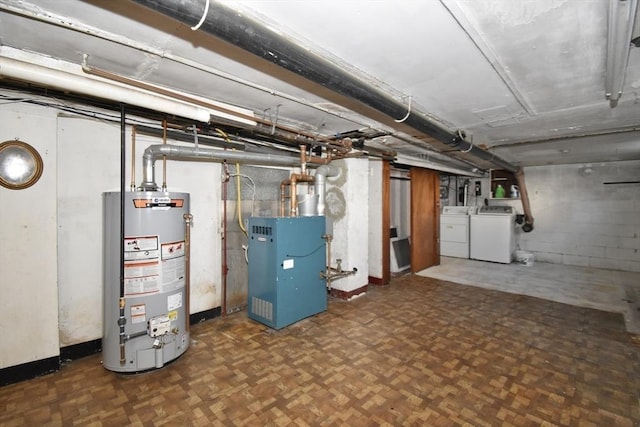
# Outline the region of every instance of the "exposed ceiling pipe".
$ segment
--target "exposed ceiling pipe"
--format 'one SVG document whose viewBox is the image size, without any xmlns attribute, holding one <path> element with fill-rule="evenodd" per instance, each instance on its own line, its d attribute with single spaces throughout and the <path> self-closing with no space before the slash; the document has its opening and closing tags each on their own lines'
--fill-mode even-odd
<svg viewBox="0 0 640 427">
<path fill-rule="evenodd" d="M 195 30 L 200 29 L 313 82 L 341 95 L 357 101 L 395 120 L 402 117 L 402 124 L 477 158 L 492 163 L 498 168 L 516 172 L 518 167 L 464 140 L 465 136 L 463 132 L 452 132 L 441 125 L 427 118 L 426 113 L 410 108 L 406 104 L 359 78 L 352 73 L 297 44 L 258 21 L 242 14 L 221 3 L 204 0 L 134 0 L 136 2 L 179 21 L 191 27 Z"/>
<path fill-rule="evenodd" d="M 0 77 L 6 77 L 59 89 L 119 102 L 126 102 L 131 105 L 162 112 L 202 122 L 208 122 L 211 115 L 209 111 L 203 108 L 154 94 L 84 75 L 78 66 L 25 52 L 5 46 L 0 46 Z"/>
<path fill-rule="evenodd" d="M 0 4 L 0 10 L 20 16 L 98 38 L 149 54 L 201 71 L 246 87 L 254 89 L 302 105 L 365 127 L 372 127 L 371 123 L 360 120 L 353 115 L 344 114 L 330 108 L 326 108 L 314 102 L 285 93 L 270 87 L 264 86 L 225 72 L 205 64 L 177 55 L 172 52 L 154 47 L 148 44 L 114 33 L 109 32 L 102 29 L 79 21 L 73 20 L 66 16 L 59 15 L 24 1 L 20 1 L 15 4 Z M 114 2 L 113 6 L 121 6 Z"/>
<path fill-rule="evenodd" d="M 155 161 L 158 157 L 165 156 L 170 159 L 184 160 L 225 161 L 251 164 L 256 165 L 285 166 L 291 167 L 295 166 L 299 166 L 299 158 L 261 153 L 252 153 L 223 150 L 209 149 L 160 144 L 150 146 L 144 151 L 143 158 L 143 180 L 139 187 L 140 191 L 157 191 L 158 187 L 155 181 Z"/>
</svg>

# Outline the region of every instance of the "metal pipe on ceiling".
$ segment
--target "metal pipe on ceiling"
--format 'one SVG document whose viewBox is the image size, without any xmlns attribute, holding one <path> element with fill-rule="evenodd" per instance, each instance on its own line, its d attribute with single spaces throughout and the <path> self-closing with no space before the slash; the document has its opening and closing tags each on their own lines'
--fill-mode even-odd
<svg viewBox="0 0 640 427">
<path fill-rule="evenodd" d="M 252 153 L 233 151 L 179 146 L 164 144 L 150 145 L 144 152 L 143 157 L 143 180 L 139 188 L 142 191 L 157 191 L 158 187 L 155 181 L 155 161 L 158 157 L 165 156 L 170 159 L 191 160 L 214 161 L 222 162 L 224 161 L 246 163 L 256 165 L 284 166 L 291 167 L 299 165 L 299 159 L 295 157 L 291 157 L 279 155 L 273 155 L 262 153 Z"/>
<path fill-rule="evenodd" d="M 428 119 L 426 113 L 414 109 L 409 109 L 405 103 L 359 78 L 347 70 L 325 59 L 296 43 L 256 20 L 244 15 L 221 3 L 204 0 L 134 0 L 135 2 L 179 21 L 223 40 L 343 96 L 353 99 L 393 119 L 402 118 L 401 123 L 479 159 L 490 162 L 498 168 L 516 172 L 518 167 L 485 150 L 465 141 L 463 131 L 452 132 L 434 121 Z"/>
</svg>

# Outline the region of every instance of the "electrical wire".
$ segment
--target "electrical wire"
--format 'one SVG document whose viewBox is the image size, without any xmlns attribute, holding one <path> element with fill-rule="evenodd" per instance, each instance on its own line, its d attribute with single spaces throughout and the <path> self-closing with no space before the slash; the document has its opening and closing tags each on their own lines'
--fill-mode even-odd
<svg viewBox="0 0 640 427">
<path fill-rule="evenodd" d="M 294 258 L 304 258 L 312 255 L 318 251 L 319 250 L 325 247 L 325 244 L 323 243 L 311 252 L 307 254 L 303 255 L 288 254 L 284 255 L 287 257 Z"/>
<path fill-rule="evenodd" d="M 206 18 L 208 14 L 210 4 L 210 0 L 206 0 L 205 8 L 203 12 L 203 14 L 199 22 L 194 26 L 190 27 L 192 31 L 194 31 L 198 30 L 205 21 Z"/>
</svg>

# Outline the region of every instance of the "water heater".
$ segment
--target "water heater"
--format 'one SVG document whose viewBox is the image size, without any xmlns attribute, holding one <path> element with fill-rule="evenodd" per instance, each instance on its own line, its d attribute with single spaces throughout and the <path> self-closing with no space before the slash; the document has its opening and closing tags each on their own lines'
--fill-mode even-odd
<svg viewBox="0 0 640 427">
<path fill-rule="evenodd" d="M 104 295 L 102 354 L 104 368 L 118 372 L 138 372 L 160 367 L 184 353 L 189 346 L 187 277 L 188 267 L 188 246 L 186 227 L 190 224 L 189 207 L 189 195 L 185 193 L 140 191 L 124 193 L 124 242 L 121 238 L 121 192 L 107 192 L 103 194 L 104 222 L 104 252 L 103 279 Z M 124 284 L 121 283 L 121 266 L 124 271 Z"/>
</svg>

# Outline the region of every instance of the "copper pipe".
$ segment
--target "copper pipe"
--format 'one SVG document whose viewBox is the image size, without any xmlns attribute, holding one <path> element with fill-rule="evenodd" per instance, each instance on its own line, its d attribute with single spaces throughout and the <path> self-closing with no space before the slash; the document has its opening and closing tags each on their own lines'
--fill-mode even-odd
<svg viewBox="0 0 640 427">
<path fill-rule="evenodd" d="M 183 217 L 185 221 L 185 300 L 186 332 L 189 333 L 190 329 L 190 232 L 191 224 L 193 217 L 190 213 L 184 213 Z"/>
<path fill-rule="evenodd" d="M 223 279 L 222 294 L 222 316 L 226 318 L 227 312 L 227 278 L 228 274 L 227 255 L 227 188 L 229 177 L 227 170 L 227 165 L 225 161 L 224 166 L 225 176 L 223 182 L 223 222 L 223 233 L 222 237 L 223 243 L 222 272 Z"/>
<path fill-rule="evenodd" d="M 308 163 L 321 164 L 326 164 L 330 163 L 333 159 L 333 157 L 331 151 L 327 151 L 327 157 L 324 158 L 311 156 L 306 159 Z"/>
<path fill-rule="evenodd" d="M 285 199 L 287 198 L 285 190 L 287 186 L 291 184 L 291 181 L 288 179 L 281 181 L 280 188 L 280 216 L 283 217 L 285 216 Z"/>
<path fill-rule="evenodd" d="M 307 163 L 306 156 L 306 145 L 303 144 L 299 146 L 300 150 L 300 156 L 301 172 L 303 175 L 306 174 L 306 167 Z"/>
</svg>

